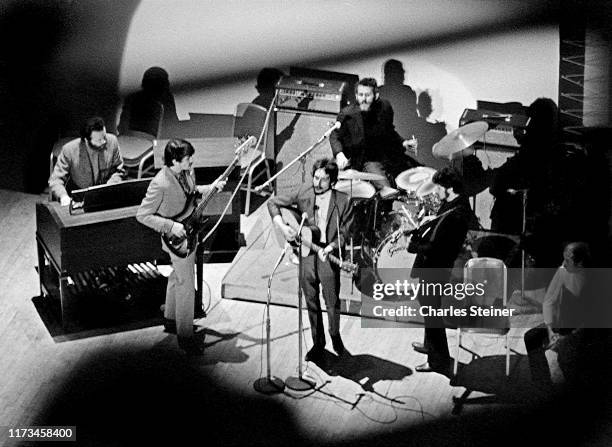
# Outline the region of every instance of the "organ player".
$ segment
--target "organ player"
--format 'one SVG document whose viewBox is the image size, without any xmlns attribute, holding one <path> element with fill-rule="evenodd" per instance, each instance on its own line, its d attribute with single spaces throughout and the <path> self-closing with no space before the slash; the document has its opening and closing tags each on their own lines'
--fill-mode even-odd
<svg viewBox="0 0 612 447">
<path fill-rule="evenodd" d="M 80 139 L 72 140 L 63 146 L 48 182 L 53 198 L 60 201 L 62 206 L 68 205 L 70 201 L 70 191 L 107 183 L 119 183 L 125 178 L 125 172 L 117 138 L 114 134 L 107 133 L 104 121 L 101 117 L 93 117 L 86 120 L 83 124 L 80 131 Z"/>
</svg>

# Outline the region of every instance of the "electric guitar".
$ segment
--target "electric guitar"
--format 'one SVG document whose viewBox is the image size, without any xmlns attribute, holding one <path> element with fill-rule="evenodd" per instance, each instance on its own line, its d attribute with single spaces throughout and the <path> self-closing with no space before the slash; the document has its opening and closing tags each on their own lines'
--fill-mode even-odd
<svg viewBox="0 0 612 447">
<path fill-rule="evenodd" d="M 217 188 L 212 188 L 198 203 L 198 193 L 195 191 L 189 195 L 183 211 L 170 219 L 182 224 L 186 232 L 186 236 L 181 238 L 168 234 L 162 235 L 162 241 L 169 251 L 179 257 L 184 258 L 191 254 L 195 250 L 200 235 L 206 227 L 210 217 L 202 214 L 210 201 L 218 192 Z M 225 181 L 238 163 L 243 154 L 255 145 L 256 141 L 255 137 L 251 136 L 236 149 L 234 159 L 217 180 L 218 181 Z"/>
<path fill-rule="evenodd" d="M 324 248 L 313 242 L 313 233 L 315 236 L 319 234 L 319 228 L 315 226 L 311 226 L 303 225 L 301 233 L 298 237 L 301 237 L 302 251 L 301 253 L 302 257 L 306 257 L 311 251 L 316 254 L 324 250 Z M 355 264 L 342 260 L 330 253 L 327 253 L 327 258 L 331 262 L 339 267 L 346 272 L 356 276 L 359 267 Z M 281 208 L 281 215 L 285 223 L 287 223 L 296 233 L 299 229 L 300 223 L 297 219 L 294 211 L 286 208 Z M 279 245 L 283 246 L 285 242 L 284 236 L 281 230 L 274 224 L 275 232 Z"/>
</svg>

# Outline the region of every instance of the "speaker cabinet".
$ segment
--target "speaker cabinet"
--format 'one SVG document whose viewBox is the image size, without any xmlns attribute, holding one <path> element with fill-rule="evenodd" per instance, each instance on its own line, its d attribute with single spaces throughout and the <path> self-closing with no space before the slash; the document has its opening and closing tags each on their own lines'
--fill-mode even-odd
<svg viewBox="0 0 612 447">
<path fill-rule="evenodd" d="M 239 191 L 235 196 L 224 217 L 216 230 L 205 243 L 205 250 L 214 253 L 231 253 L 235 254 L 240 248 L 240 229 L 241 195 Z M 237 166 L 229 176 L 226 186 L 223 191 L 216 193 L 211 200 L 204 211 L 204 215 L 209 216 L 211 227 L 215 224 L 231 197 L 232 193 L 235 188 L 240 177 L 240 168 Z M 212 183 L 226 169 L 223 167 L 201 167 L 195 169 L 197 184 L 199 185 Z"/>
<path fill-rule="evenodd" d="M 275 115 L 275 149 L 276 173 L 281 170 L 301 153 L 317 142 L 328 129 L 334 124 L 336 120 L 334 115 L 278 110 Z M 315 161 L 324 157 L 332 157 L 332 152 L 328 138 L 314 149 L 301 161 L 294 164 L 276 179 L 276 194 L 281 195 L 296 193 L 302 184 L 310 184 L 312 177 L 312 167 Z"/>
</svg>

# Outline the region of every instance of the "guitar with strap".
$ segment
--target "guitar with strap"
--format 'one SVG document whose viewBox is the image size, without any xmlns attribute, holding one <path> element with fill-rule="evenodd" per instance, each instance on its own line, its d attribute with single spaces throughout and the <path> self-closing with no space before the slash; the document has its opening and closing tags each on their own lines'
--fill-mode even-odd
<svg viewBox="0 0 612 447">
<path fill-rule="evenodd" d="M 208 192 L 202 199 L 198 201 L 199 194 L 195 191 L 189 194 L 184 209 L 177 215 L 170 219 L 182 224 L 185 230 L 186 237 L 176 237 L 169 233 L 162 235 L 163 244 L 167 247 L 169 251 L 179 257 L 184 258 L 191 254 L 195 250 L 200 235 L 206 227 L 210 217 L 202 214 L 211 200 L 218 192 L 217 188 L 211 188 Z M 251 136 L 236 149 L 234 158 L 230 164 L 218 178 L 217 181 L 225 181 L 229 176 L 238 163 L 240 159 L 248 149 L 252 148 L 256 142 L 256 138 Z"/>
<path fill-rule="evenodd" d="M 317 239 L 320 232 L 319 228 L 315 226 L 311 226 L 303 225 L 301 233 L 301 239 L 302 249 L 301 253 L 302 257 L 306 257 L 311 251 L 316 255 L 325 249 L 312 240 Z M 356 264 L 344 261 L 328 252 L 327 258 L 332 263 L 338 266 L 344 271 L 353 275 L 357 274 L 359 268 Z M 285 223 L 291 227 L 296 233 L 299 229 L 300 223 L 297 218 L 297 214 L 292 209 L 286 208 L 281 208 L 281 215 Z M 277 241 L 282 248 L 285 243 L 285 238 L 281 230 L 275 225 L 273 225 Z"/>
</svg>

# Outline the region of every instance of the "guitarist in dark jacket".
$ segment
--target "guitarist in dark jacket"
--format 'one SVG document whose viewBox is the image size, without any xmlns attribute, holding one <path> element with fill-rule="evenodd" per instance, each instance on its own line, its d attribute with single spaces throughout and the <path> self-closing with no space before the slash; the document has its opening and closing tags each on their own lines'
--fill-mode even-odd
<svg viewBox="0 0 612 447">
<path fill-rule="evenodd" d="M 454 262 L 458 256 L 466 237 L 468 229 L 478 229 L 478 221 L 471 208 L 467 197 L 464 193 L 464 187 L 462 179 L 452 167 L 447 167 L 435 173 L 429 186 L 436 195 L 443 201 L 434 218 L 420 226 L 419 231 L 412 237 L 410 251 L 416 253 L 412 275 L 429 284 L 434 283 L 444 284 L 449 281 Z M 428 354 L 428 361 L 416 367 L 416 371 L 423 372 L 435 371 L 445 373 L 451 363 L 443 318 L 439 316 L 424 316 L 425 332 L 424 343 L 414 342 L 413 347 L 418 352 Z M 436 294 L 427 294 L 419 293 L 418 299 L 421 306 L 427 306 L 434 310 L 439 309 L 441 305 L 441 296 Z"/>
<path fill-rule="evenodd" d="M 211 188 L 223 189 L 225 182 L 221 181 L 209 185 L 197 186 L 191 159 L 195 149 L 187 140 L 174 139 L 169 141 L 164 150 L 164 166 L 151 181 L 146 194 L 137 212 L 136 220 L 162 234 L 170 234 L 179 238 L 185 237 L 185 227 L 170 218 L 179 215 L 186 206 L 191 196 L 196 190 L 200 194 L 207 194 Z M 197 355 L 203 353 L 203 345 L 195 341 L 193 329 L 195 285 L 194 270 L 195 250 L 184 258 L 171 253 L 163 243 L 162 248 L 169 253 L 173 269 L 168 279 L 164 315 L 166 320 L 165 331 L 177 333 L 179 346 L 189 354 Z"/>
<path fill-rule="evenodd" d="M 296 205 L 300 213 L 308 215 L 305 224 L 313 228 L 313 234 L 320 234 L 318 245 L 325 247 L 317 253 L 312 253 L 302 260 L 302 271 L 300 277 L 300 285 L 305 294 L 311 328 L 313 347 L 306 355 L 306 361 L 316 361 L 321 359 L 326 345 L 319 294 L 319 284 L 321 284 L 328 316 L 329 330 L 334 350 L 340 355 L 344 352 L 344 347 L 340 334 L 340 268 L 328 260 L 328 254 L 338 254 L 349 238 L 353 217 L 352 207 L 347 194 L 332 189 L 338 178 L 338 167 L 335 162 L 325 158 L 316 161 L 313 166 L 313 174 L 312 185 L 303 185 L 296 193 L 272 198 L 268 203 L 268 210 L 275 224 L 289 241 L 295 239 L 297 232 L 284 221 L 281 212 L 281 207 Z"/>
</svg>

